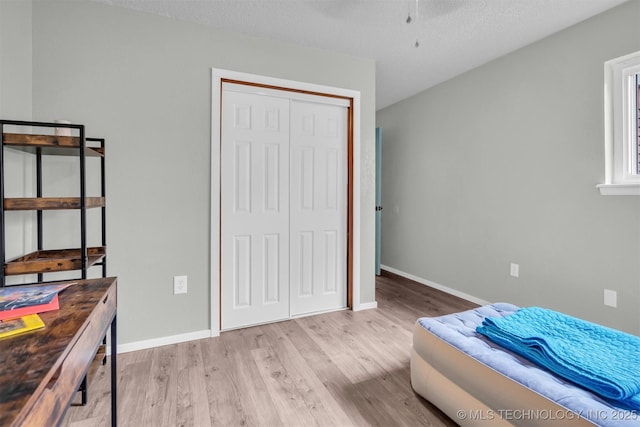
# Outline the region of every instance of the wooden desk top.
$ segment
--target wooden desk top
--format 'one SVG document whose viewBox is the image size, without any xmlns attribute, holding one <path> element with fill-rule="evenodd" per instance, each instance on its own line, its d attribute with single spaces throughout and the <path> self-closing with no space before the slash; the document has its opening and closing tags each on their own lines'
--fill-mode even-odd
<svg viewBox="0 0 640 427">
<path fill-rule="evenodd" d="M 116 277 L 85 280 L 75 280 L 76 284 L 69 287 L 59 294 L 60 309 L 40 314 L 46 326 L 42 329 L 28 332 L 17 336 L 0 339 L 0 426 L 22 423 L 29 412 L 39 405 L 46 406 L 40 398 L 54 388 L 54 393 L 62 394 L 56 384 L 71 365 L 74 371 L 85 370 L 72 376 L 74 384 L 70 386 L 65 386 L 65 395 L 70 387 L 77 387 L 75 378 L 84 376 L 89 363 L 86 356 L 89 347 L 97 349 L 111 321 L 115 315 L 115 296 Z M 54 402 L 54 406 L 65 405 L 51 409 L 58 412 L 55 417 L 62 418 L 76 390 L 69 390 L 70 396 Z M 84 333 L 92 335 L 90 344 L 84 344 L 87 338 L 83 337 L 82 345 L 75 345 Z M 81 365 L 74 364 L 71 358 L 81 360 Z M 108 308 L 102 308 L 110 298 Z M 95 352 L 87 357 L 93 359 Z M 81 346 L 83 354 L 78 356 Z"/>
</svg>

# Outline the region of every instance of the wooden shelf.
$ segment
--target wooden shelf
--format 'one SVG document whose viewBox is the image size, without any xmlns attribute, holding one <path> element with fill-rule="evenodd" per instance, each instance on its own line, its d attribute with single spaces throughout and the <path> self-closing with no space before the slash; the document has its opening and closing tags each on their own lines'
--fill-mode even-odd
<svg viewBox="0 0 640 427">
<path fill-rule="evenodd" d="M 64 155 L 77 156 L 80 145 L 80 138 L 71 136 L 43 135 L 12 133 L 3 133 L 3 142 L 5 146 L 18 150 L 35 154 L 39 148 L 42 154 L 49 155 Z M 104 156 L 104 149 L 100 147 L 85 147 L 85 155 L 94 157 L 99 156 Z"/>
<path fill-rule="evenodd" d="M 87 373 L 88 380 L 90 380 L 94 378 L 97 371 L 101 366 L 105 365 L 105 361 L 107 354 L 106 344 L 104 343 L 99 346 L 90 368 Z"/>
<path fill-rule="evenodd" d="M 4 268 L 6 276 L 14 275 L 43 273 L 78 270 L 82 269 L 81 249 L 60 249 L 58 250 L 43 250 L 34 252 L 9 261 L 5 264 Z M 95 264 L 103 259 L 106 253 L 106 249 L 104 246 L 87 248 L 87 268 Z"/>
<path fill-rule="evenodd" d="M 100 344 L 94 357 L 90 365 L 86 375 L 88 381 L 87 385 L 89 385 L 94 378 L 99 368 L 104 365 L 104 362 L 107 355 L 106 348 L 106 344 Z"/>
<path fill-rule="evenodd" d="M 4 210 L 9 211 L 38 210 L 54 210 L 77 209 L 81 209 L 81 199 L 77 197 L 54 197 L 52 198 L 6 198 L 4 201 Z M 104 207 L 105 205 L 105 197 L 87 197 L 85 200 L 85 205 L 87 209 L 93 208 Z"/>
</svg>

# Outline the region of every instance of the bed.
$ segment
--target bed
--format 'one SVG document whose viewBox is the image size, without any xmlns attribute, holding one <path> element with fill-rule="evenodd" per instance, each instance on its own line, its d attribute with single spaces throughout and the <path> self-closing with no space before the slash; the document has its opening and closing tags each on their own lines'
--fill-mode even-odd
<svg viewBox="0 0 640 427">
<path fill-rule="evenodd" d="M 615 406 L 594 394 L 563 379 L 494 343 L 476 331 L 476 327 L 482 323 L 485 317 L 504 317 L 516 312 L 520 307 L 506 303 L 497 303 L 454 314 L 430 318 L 419 318 L 415 325 L 411 358 L 411 379 L 413 390 L 439 408 L 453 420 L 462 426 L 471 425 L 503 426 L 515 425 L 538 426 L 640 426 L 640 413 Z"/>
</svg>

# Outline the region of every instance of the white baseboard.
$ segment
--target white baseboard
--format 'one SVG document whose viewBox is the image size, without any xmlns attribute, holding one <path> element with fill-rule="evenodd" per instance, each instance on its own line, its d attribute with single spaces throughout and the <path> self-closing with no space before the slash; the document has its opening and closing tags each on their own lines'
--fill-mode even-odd
<svg viewBox="0 0 640 427">
<path fill-rule="evenodd" d="M 219 336 L 219 332 L 213 334 L 211 330 L 203 330 L 177 335 L 163 337 L 118 345 L 117 350 L 118 354 L 153 348 L 168 345 Z M 359 304 L 357 308 L 354 308 L 354 311 L 360 311 L 368 309 L 373 309 L 377 308 L 377 301 Z M 109 344 L 106 349 L 107 355 L 111 355 L 111 347 Z"/>
<path fill-rule="evenodd" d="M 353 311 L 361 311 L 371 309 L 376 309 L 377 307 L 377 301 L 372 301 L 374 302 L 362 303 L 361 303 L 354 307 Z"/>
<path fill-rule="evenodd" d="M 118 345 L 117 350 L 118 354 L 153 348 L 168 345 L 219 336 L 219 332 L 212 335 L 212 330 L 203 330 L 177 335 L 163 337 Z M 359 311 L 377 308 L 377 302 L 360 303 L 353 311 Z M 109 356 L 111 352 L 111 347 L 109 344 L 106 350 Z"/>
<path fill-rule="evenodd" d="M 183 334 L 164 337 L 123 344 L 118 345 L 117 350 L 117 354 L 147 349 L 174 344 L 218 336 L 219 334 L 212 334 L 212 330 L 203 330 Z M 481 305 L 489 304 L 489 302 L 479 298 L 413 275 L 382 264 L 380 269 L 382 269 L 422 284 L 475 303 Z M 354 311 L 360 311 L 377 308 L 377 301 L 361 303 L 354 307 Z M 107 356 L 111 351 L 110 346 L 107 346 Z"/>
<path fill-rule="evenodd" d="M 388 271 L 392 273 L 414 281 L 424 285 L 426 285 L 439 290 L 455 296 L 472 302 L 481 305 L 485 305 L 490 304 L 490 302 L 454 289 L 448 287 L 408 273 L 396 269 L 385 265 L 381 265 L 381 269 Z"/>
<path fill-rule="evenodd" d="M 117 354 L 141 350 L 190 341 L 212 337 L 212 334 L 210 330 L 203 330 L 183 334 L 170 336 L 123 344 L 119 344 L 117 348 Z M 108 356 L 111 352 L 110 345 L 107 349 Z"/>
</svg>

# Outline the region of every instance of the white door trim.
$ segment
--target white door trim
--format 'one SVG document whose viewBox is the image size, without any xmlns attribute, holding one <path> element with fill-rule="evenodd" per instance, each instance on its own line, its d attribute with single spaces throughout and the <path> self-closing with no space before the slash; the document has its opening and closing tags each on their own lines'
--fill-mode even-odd
<svg viewBox="0 0 640 427">
<path fill-rule="evenodd" d="M 360 113 L 360 92 L 358 91 L 251 74 L 228 70 L 212 68 L 212 110 L 211 159 L 211 203 L 210 248 L 211 253 L 210 266 L 210 293 L 211 297 L 210 306 L 210 324 L 211 336 L 218 336 L 220 332 L 220 249 L 219 245 L 220 231 L 220 166 L 221 128 L 220 124 L 221 106 L 222 80 L 233 80 L 296 90 L 326 94 L 353 99 L 353 199 L 352 214 L 353 218 L 352 279 L 352 308 L 355 312 L 360 309 L 360 189 L 360 154 L 361 150 Z"/>
</svg>

